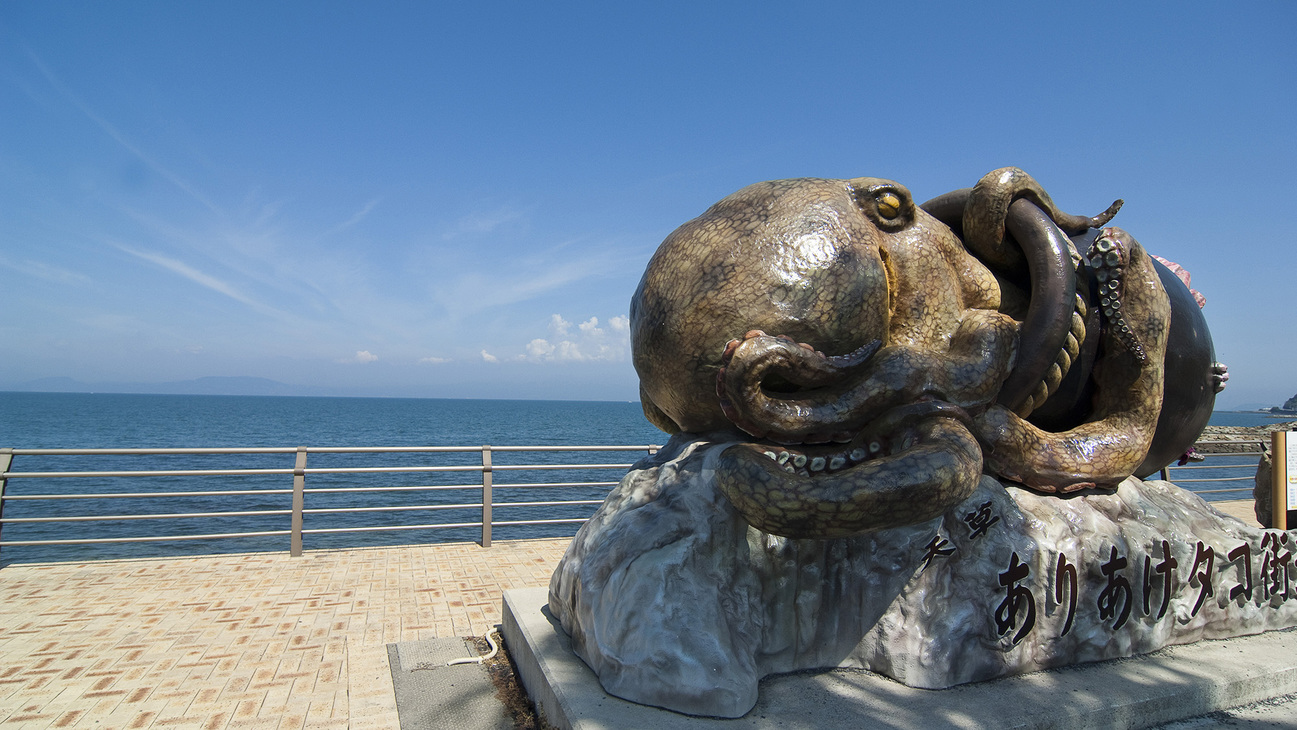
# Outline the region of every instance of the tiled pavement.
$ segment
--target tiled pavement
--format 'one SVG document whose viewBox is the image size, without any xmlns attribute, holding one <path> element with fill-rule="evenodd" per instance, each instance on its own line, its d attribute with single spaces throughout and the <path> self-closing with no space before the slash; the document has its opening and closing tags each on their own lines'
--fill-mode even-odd
<svg viewBox="0 0 1297 730">
<path fill-rule="evenodd" d="M 499 541 L 486 550 L 473 543 L 310 552 L 299 558 L 273 553 L 100 562 L 12 565 L 0 568 L 0 726 L 20 728 L 398 728 L 385 644 L 441 637 L 482 635 L 499 622 L 503 589 L 545 585 L 570 539 Z"/>
<path fill-rule="evenodd" d="M 569 540 L 499 541 L 486 550 L 473 543 L 310 552 L 296 559 L 279 552 L 186 558 L 21 565 L 0 568 L 0 726 L 18 728 L 398 728 L 385 644 L 441 637 L 481 636 L 499 622 L 503 589 L 546 585 Z M 1214 505 L 1254 525 L 1251 500 Z"/>
</svg>

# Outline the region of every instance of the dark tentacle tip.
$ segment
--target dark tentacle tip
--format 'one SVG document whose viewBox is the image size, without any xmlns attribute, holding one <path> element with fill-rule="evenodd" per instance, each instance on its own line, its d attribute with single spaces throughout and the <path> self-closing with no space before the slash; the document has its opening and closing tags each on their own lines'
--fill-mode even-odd
<svg viewBox="0 0 1297 730">
<path fill-rule="evenodd" d="M 848 367 L 858 365 L 867 361 L 875 355 L 882 347 L 882 340 L 875 339 L 851 352 L 843 355 L 829 356 L 826 359 L 841 367 Z"/>
<path fill-rule="evenodd" d="M 1091 218 L 1090 228 L 1099 228 L 1107 224 L 1119 211 L 1124 204 L 1124 199 L 1117 199 L 1102 213 Z"/>
</svg>

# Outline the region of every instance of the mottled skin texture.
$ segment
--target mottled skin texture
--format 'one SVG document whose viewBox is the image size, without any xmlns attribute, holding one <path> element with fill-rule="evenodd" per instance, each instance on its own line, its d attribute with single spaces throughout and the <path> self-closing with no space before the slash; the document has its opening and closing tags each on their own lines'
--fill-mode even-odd
<svg viewBox="0 0 1297 730">
<path fill-rule="evenodd" d="M 921 521 L 943 512 L 972 493 L 984 468 L 1047 492 L 1114 484 L 1129 474 L 1128 461 L 1141 459 L 1160 407 L 1159 347 L 1165 347 L 1165 298 L 1140 246 L 1115 228 L 1109 237 L 1123 246 L 1124 320 L 1149 357 L 1138 362 L 1128 346 L 1105 342 L 1094 418 L 1065 433 L 1044 433 L 995 400 L 1019 357 L 1019 303 L 1001 301 L 1003 283 L 951 229 L 914 204 L 908 189 L 890 180 L 859 178 L 851 180 L 796 179 L 759 183 L 729 196 L 670 235 L 651 260 L 631 305 L 632 344 L 646 416 L 663 430 L 729 435 L 737 441 L 717 462 L 717 476 L 726 494 L 753 526 L 789 537 L 833 537 Z M 974 189 L 965 223 L 1002 270 L 1021 265 L 993 219 L 1017 197 L 1030 197 L 1071 228 L 1108 219 L 1060 215 L 1026 173 L 995 171 Z M 1069 294 L 1058 339 L 1073 325 L 1072 278 L 1061 283 Z M 1068 355 L 1056 346 L 1039 361 L 1047 365 Z"/>
</svg>

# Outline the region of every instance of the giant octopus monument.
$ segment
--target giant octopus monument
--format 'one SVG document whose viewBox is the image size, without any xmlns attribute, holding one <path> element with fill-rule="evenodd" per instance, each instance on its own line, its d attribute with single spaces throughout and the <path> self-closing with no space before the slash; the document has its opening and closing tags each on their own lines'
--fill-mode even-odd
<svg viewBox="0 0 1297 730">
<path fill-rule="evenodd" d="M 670 234 L 651 260 L 631 303 L 632 344 L 645 415 L 672 437 L 664 448 L 635 466 L 577 535 L 551 580 L 548 605 L 609 694 L 690 714 L 737 718 L 753 707 L 763 675 L 816 668 L 861 667 L 916 687 L 933 689 L 1051 667 L 1135 655 L 1168 646 L 1297 625 L 1291 533 L 1248 527 L 1167 481 L 1144 480 L 1187 452 L 1204 427 L 1225 379 L 1186 271 L 1148 254 L 1132 236 L 1107 224 L 1122 202 L 1093 218 L 1062 214 L 1035 180 L 1017 168 L 1003 168 L 964 188 L 916 206 L 907 187 L 887 179 L 797 179 L 757 183 L 729 196 Z"/>
</svg>

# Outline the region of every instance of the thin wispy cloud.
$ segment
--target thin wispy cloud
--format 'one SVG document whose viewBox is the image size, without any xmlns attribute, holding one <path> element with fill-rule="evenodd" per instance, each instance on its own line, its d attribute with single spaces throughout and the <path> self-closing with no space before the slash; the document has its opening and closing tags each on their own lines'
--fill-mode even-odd
<svg viewBox="0 0 1297 730">
<path fill-rule="evenodd" d="M 450 358 L 439 357 L 433 356 L 421 358 L 417 361 L 419 364 L 434 365 L 446 364 L 454 361 Z"/>
<path fill-rule="evenodd" d="M 325 232 L 324 236 L 331 236 L 346 230 L 358 224 L 370 214 L 378 205 L 381 199 L 376 198 L 369 201 L 358 211 L 345 221 L 331 228 Z"/>
<path fill-rule="evenodd" d="M 43 262 L 26 259 L 22 261 L 13 261 L 0 255 L 0 266 L 7 268 L 27 276 L 58 284 L 83 285 L 92 283 L 92 279 L 88 276 Z"/>
<path fill-rule="evenodd" d="M 378 360 L 378 356 L 367 350 L 358 350 L 353 357 L 340 359 L 338 362 L 346 364 L 366 364 L 374 362 Z"/>
<path fill-rule="evenodd" d="M 225 215 L 216 204 L 185 180 L 147 154 L 112 124 L 90 107 L 75 93 L 30 49 L 25 49 L 28 57 L 55 91 L 76 108 L 102 131 L 154 172 L 186 193 L 194 200 L 215 213 Z"/>
<path fill-rule="evenodd" d="M 315 283 L 307 273 L 327 264 L 318 256 L 305 259 L 289 257 L 281 252 L 281 232 L 253 226 L 250 230 L 235 227 L 225 222 L 194 227 L 175 224 L 155 215 L 122 205 L 121 212 L 143 226 L 155 238 L 217 260 L 222 266 L 262 286 L 297 299 L 307 299 L 317 303 L 330 298 L 330 287 Z"/>
<path fill-rule="evenodd" d="M 612 255 L 599 253 L 583 257 L 557 260 L 545 257 L 531 257 L 513 262 L 493 262 L 489 265 L 467 267 L 472 273 L 464 274 L 449 285 L 441 285 L 434 293 L 434 297 L 451 315 L 464 315 L 528 301 L 594 277 L 604 276 L 623 264 L 614 259 Z M 475 273 L 475 270 L 488 270 L 490 275 Z"/>
<path fill-rule="evenodd" d="M 179 260 L 156 253 L 136 249 L 120 244 L 112 244 L 119 250 L 172 272 L 199 285 L 223 295 L 259 311 L 283 317 L 287 315 L 244 294 L 231 285 L 214 276 L 205 273 Z"/>
<path fill-rule="evenodd" d="M 521 219 L 527 214 L 527 210 L 516 208 L 502 208 L 491 212 L 470 214 L 459 219 L 447 230 L 441 234 L 442 240 L 451 240 L 470 235 L 481 235 L 491 233 L 505 225 Z"/>
</svg>

